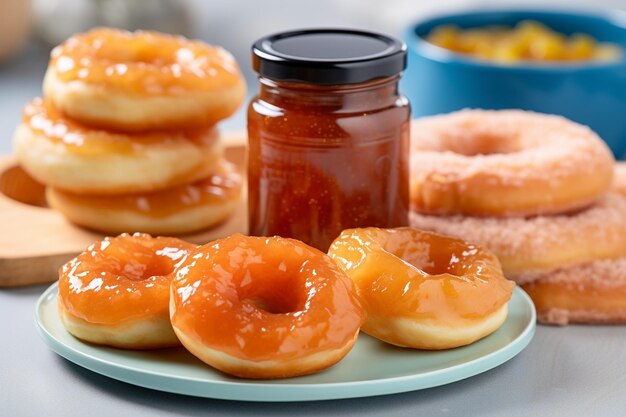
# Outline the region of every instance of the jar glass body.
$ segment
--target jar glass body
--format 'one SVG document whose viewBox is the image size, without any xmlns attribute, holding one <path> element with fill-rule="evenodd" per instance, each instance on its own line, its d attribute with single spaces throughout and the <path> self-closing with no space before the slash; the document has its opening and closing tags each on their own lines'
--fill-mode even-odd
<svg viewBox="0 0 626 417">
<path fill-rule="evenodd" d="M 297 239 L 325 251 L 343 229 L 357 227 L 395 227 L 408 225 L 409 186 L 408 182 L 410 109 L 407 99 L 398 93 L 399 75 L 358 84 L 331 86 L 274 81 L 260 76 L 260 92 L 251 102 L 248 109 L 248 179 L 249 231 L 251 235 L 264 236 L 278 235 Z"/>
</svg>

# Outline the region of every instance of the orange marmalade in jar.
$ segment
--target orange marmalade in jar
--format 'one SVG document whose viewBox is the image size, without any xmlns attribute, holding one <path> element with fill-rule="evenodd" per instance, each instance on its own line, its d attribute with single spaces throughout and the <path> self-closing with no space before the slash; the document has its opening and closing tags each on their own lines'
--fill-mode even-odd
<svg viewBox="0 0 626 417">
<path fill-rule="evenodd" d="M 373 226 L 389 228 L 408 225 L 409 190 L 408 185 L 409 131 L 410 109 L 407 99 L 398 93 L 398 81 L 406 63 L 406 46 L 398 40 L 375 33 L 351 30 L 306 30 L 276 34 L 259 40 L 253 46 L 253 67 L 259 75 L 260 91 L 248 107 L 248 131 L 249 139 L 248 162 L 249 229 L 250 235 L 292 237 L 325 251 L 343 229 Z"/>
</svg>

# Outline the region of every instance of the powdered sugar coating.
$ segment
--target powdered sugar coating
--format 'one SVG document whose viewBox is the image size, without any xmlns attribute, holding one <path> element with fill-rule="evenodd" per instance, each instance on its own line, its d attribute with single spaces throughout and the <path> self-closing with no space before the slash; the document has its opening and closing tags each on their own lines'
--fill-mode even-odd
<svg viewBox="0 0 626 417">
<path fill-rule="evenodd" d="M 434 213 L 483 215 L 476 212 L 484 205 L 497 207 L 484 214 L 527 215 L 561 211 L 589 204 L 608 187 L 612 173 L 613 156 L 604 142 L 589 128 L 561 117 L 517 110 L 463 110 L 451 114 L 422 118 L 413 122 L 411 135 L 411 197 L 414 208 L 423 212 Z M 510 197 L 517 189 L 529 195 L 514 198 L 536 198 L 537 202 L 524 207 L 517 202 L 499 201 L 495 202 L 481 201 L 477 194 L 483 192 L 490 197 L 503 193 Z M 434 199 L 453 199 L 454 211 L 430 201 Z M 579 190 L 563 190 L 567 186 L 572 187 L 575 181 Z M 432 193 L 448 193 L 444 198 Z M 535 207 L 536 205 L 555 206 L 551 207 Z M 477 207 L 466 209 L 470 204 Z M 580 182 L 589 181 L 587 186 Z"/>
<path fill-rule="evenodd" d="M 411 226 L 460 238 L 485 247 L 493 251 L 500 259 L 506 276 L 520 283 L 528 282 L 528 271 L 545 270 L 607 258 L 626 256 L 626 197 L 616 193 L 607 193 L 592 207 L 575 213 L 527 218 L 509 218 L 450 216 L 433 216 L 412 212 L 410 218 Z"/>
<path fill-rule="evenodd" d="M 543 323 L 561 325 L 565 325 L 571 322 L 580 323 L 626 323 L 626 299 L 623 298 L 626 293 L 626 257 L 616 259 L 600 260 L 574 266 L 557 269 L 553 271 L 530 274 L 527 279 L 533 282 L 523 286 L 533 298 L 537 297 L 538 320 Z M 607 303 L 607 297 L 613 298 Z M 563 303 L 568 300 L 567 304 Z"/>
<path fill-rule="evenodd" d="M 522 281 L 531 282 L 553 283 L 566 284 L 580 290 L 593 289 L 611 289 L 626 288 L 626 257 L 614 259 L 604 259 L 557 269 L 550 271 L 531 271 L 521 275 L 526 278 Z M 624 307 L 626 309 L 626 303 Z"/>
<path fill-rule="evenodd" d="M 626 162 L 615 162 L 614 173 L 612 188 L 613 190 L 622 194 L 626 196 Z"/>
<path fill-rule="evenodd" d="M 528 178 L 540 179 L 567 176 L 582 171 L 590 174 L 597 171 L 597 164 L 612 160 L 608 146 L 588 127 L 575 123 L 563 117 L 518 110 L 495 111 L 491 110 L 464 110 L 449 114 L 415 120 L 412 125 L 412 148 L 415 152 L 412 156 L 412 167 L 456 179 L 471 176 L 476 172 L 491 173 L 509 186 L 519 186 L 522 180 Z"/>
<path fill-rule="evenodd" d="M 621 324 L 626 323 L 626 312 L 603 313 L 595 311 L 575 310 L 570 310 L 558 308 L 551 308 L 540 311 L 537 311 L 537 318 L 540 323 L 558 325 L 566 325 L 570 323 L 601 324 Z"/>
</svg>

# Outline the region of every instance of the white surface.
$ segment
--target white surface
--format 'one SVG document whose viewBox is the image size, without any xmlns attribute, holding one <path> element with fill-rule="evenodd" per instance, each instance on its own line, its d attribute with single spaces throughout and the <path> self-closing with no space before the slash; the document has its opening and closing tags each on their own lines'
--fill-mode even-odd
<svg viewBox="0 0 626 417">
<path fill-rule="evenodd" d="M 284 30 L 308 27 L 355 27 L 386 32 L 399 37 L 408 24 L 429 15 L 476 7 L 504 7 L 511 5 L 518 7 L 598 7 L 626 9 L 626 0 L 551 0 L 547 3 L 543 0 L 439 0 L 435 1 L 413 0 L 300 0 L 296 1 L 276 0 L 239 0 L 217 1 L 183 0 L 190 5 L 193 37 L 222 46 L 232 52 L 238 61 L 247 80 L 249 97 L 257 91 L 256 77 L 251 68 L 250 46 L 258 37 Z M 20 120 L 21 109 L 25 102 L 41 93 L 41 82 L 47 63 L 49 51 L 45 47 L 32 45 L 9 62 L 0 63 L 0 149 L 0 153 L 10 152 L 10 140 L 13 130 Z M 59 29 L 75 27 L 78 19 L 75 15 L 80 8 L 67 6 L 67 0 L 63 0 L 66 24 L 59 18 Z M 245 104 L 234 117 L 220 124 L 225 129 L 240 128 L 245 125 Z M 70 4 L 78 5 L 87 0 L 71 0 Z M 36 0 L 53 6 L 50 0 Z"/>
<path fill-rule="evenodd" d="M 33 287 L 13 290 L 0 290 L 0 415 L 9 417 L 30 416 L 66 417 L 75 416 L 113 416 L 156 417 L 176 415 L 197 416 L 317 416 L 328 415 L 351 416 L 445 416 L 526 417 L 530 416 L 573 417 L 585 416 L 624 417 L 626 408 L 626 326 L 573 326 L 561 328 L 538 326 L 535 337 L 529 346 L 517 357 L 495 369 L 467 380 L 428 390 L 370 398 L 303 403 L 245 403 L 195 398 L 149 390 L 119 382 L 83 369 L 59 357 L 42 342 L 37 334 L 33 316 L 36 300 L 46 287 Z"/>
</svg>

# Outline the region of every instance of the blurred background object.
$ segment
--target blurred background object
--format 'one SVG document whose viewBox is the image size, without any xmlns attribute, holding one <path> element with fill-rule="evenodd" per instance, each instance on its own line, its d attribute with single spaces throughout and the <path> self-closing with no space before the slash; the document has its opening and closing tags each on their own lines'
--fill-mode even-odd
<svg viewBox="0 0 626 417">
<path fill-rule="evenodd" d="M 55 46 L 75 33 L 85 31 L 95 26 L 105 26 L 122 28 L 129 30 L 146 29 L 188 36 L 191 35 L 188 3 L 180 0 L 35 0 L 34 7 L 35 32 L 39 40 L 49 46 Z"/>
<path fill-rule="evenodd" d="M 560 115 L 589 127 L 605 140 L 617 158 L 626 158 L 626 120 L 623 116 L 626 112 L 626 58 L 623 53 L 626 42 L 626 13 L 616 11 L 609 13 L 603 10 L 579 12 L 535 9 L 501 9 L 450 13 L 432 18 L 426 18 L 406 30 L 404 37 L 409 47 L 409 65 L 403 79 L 402 89 L 412 103 L 413 117 L 419 117 L 450 112 L 467 108 L 498 109 L 520 109 Z M 504 60 L 484 59 L 497 42 L 486 38 L 485 31 L 469 41 L 483 47 L 481 55 L 462 53 L 434 45 L 425 39 L 437 28 L 461 28 L 459 33 L 463 33 L 465 28 L 491 28 L 497 32 L 500 39 L 506 38 L 503 29 L 493 29 L 496 24 L 511 28 L 524 21 L 523 31 L 518 33 L 529 46 L 534 48 L 538 58 L 534 60 Z M 615 55 L 609 60 L 581 59 L 565 61 L 557 59 L 563 40 L 580 33 L 584 34 L 592 49 L 613 45 Z"/>
<path fill-rule="evenodd" d="M 391 33 L 400 31 L 417 20 L 432 16 L 454 12 L 461 12 L 479 9 L 495 9 L 518 8 L 567 9 L 597 11 L 601 9 L 619 9 L 626 10 L 626 0 L 620 0 L 443 0 L 431 1 L 409 0 L 337 0 L 341 13 L 349 15 L 363 24 Z"/>
<path fill-rule="evenodd" d="M 33 0 L 33 16 L 34 26 L 33 31 L 38 40 L 48 47 L 53 47 L 73 33 L 84 31 L 98 24 L 96 13 L 95 2 L 91 0 Z"/>
<path fill-rule="evenodd" d="M 349 27 L 376 30 L 400 37 L 409 24 L 433 15 L 479 8 L 539 7 L 579 9 L 590 8 L 594 10 L 613 8 L 626 10 L 626 0 L 439 0 L 431 2 L 415 0 L 311 0 L 292 1 L 278 0 L 231 0 L 227 1 L 179 0 L 32 0 L 35 39 L 25 44 L 22 53 L 13 53 L 12 60 L 0 62 L 0 152 L 9 152 L 11 135 L 20 118 L 21 108 L 28 99 L 41 94 L 41 81 L 47 64 L 50 48 L 74 33 L 84 31 L 94 26 L 107 25 L 131 29 L 143 28 L 183 34 L 222 46 L 236 57 L 246 78 L 250 95 L 256 94 L 256 76 L 250 67 L 250 46 L 254 40 L 267 34 L 296 28 L 319 27 Z M 29 10 L 30 0 L 0 0 L 0 10 L 14 7 L 16 11 L 0 13 L 0 49 L 15 36 L 15 48 L 19 48 L 19 39 L 25 36 L 23 30 L 7 28 L 14 25 L 18 28 L 24 9 Z M 245 108 L 241 108 L 235 117 L 225 123 L 225 129 L 245 127 Z"/>
<path fill-rule="evenodd" d="M 2 0 L 0 3 L 0 62 L 6 60 L 18 51 L 26 41 L 29 33 L 31 18 L 31 4 L 30 0 Z"/>
</svg>

